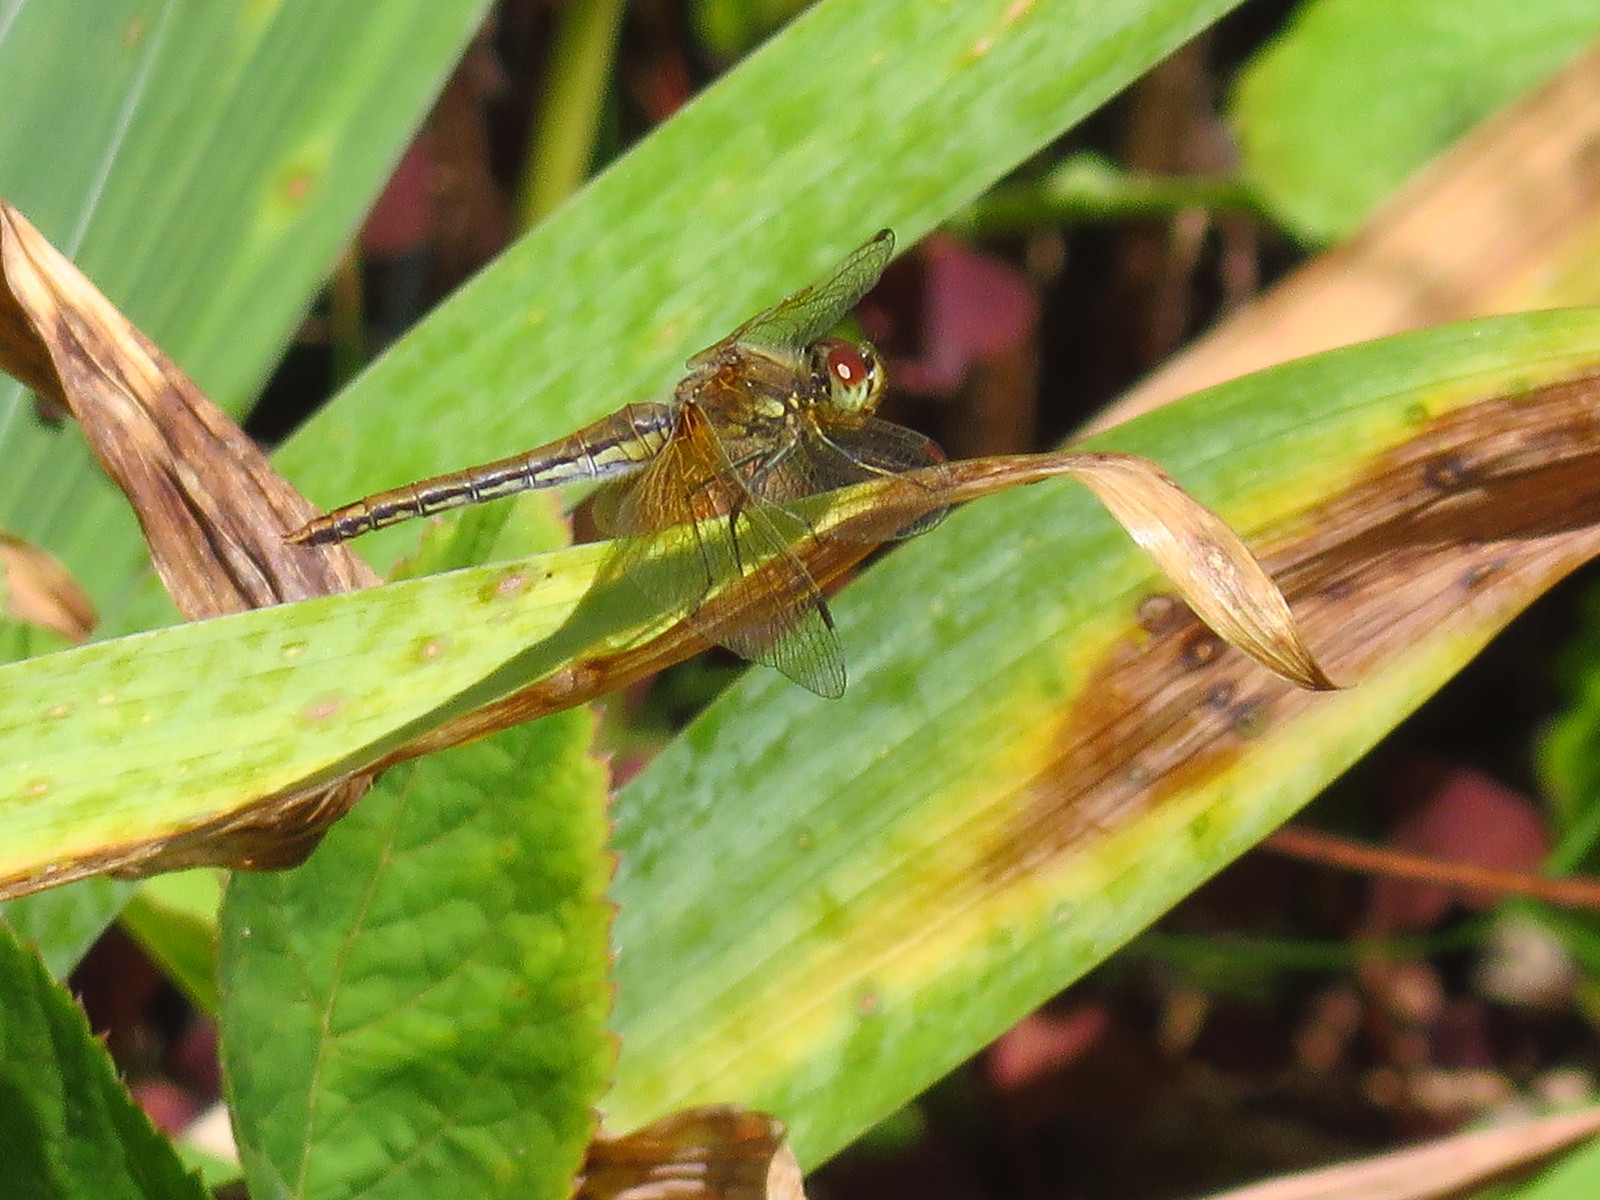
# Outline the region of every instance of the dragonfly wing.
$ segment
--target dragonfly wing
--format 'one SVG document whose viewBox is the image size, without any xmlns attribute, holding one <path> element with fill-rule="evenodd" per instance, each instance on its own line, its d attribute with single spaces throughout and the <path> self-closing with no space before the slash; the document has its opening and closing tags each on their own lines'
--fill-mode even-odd
<svg viewBox="0 0 1600 1200">
<path fill-rule="evenodd" d="M 874 480 L 895 480 L 895 486 L 918 489 L 909 507 L 925 508 L 928 492 L 938 493 L 945 485 L 947 473 L 945 455 L 933 441 L 914 431 L 871 416 L 858 416 L 816 427 L 786 455 L 755 475 L 751 486 L 765 498 L 780 506 L 812 495 Z M 906 538 L 926 531 L 939 523 L 948 510 L 942 506 L 908 521 L 886 497 L 881 520 L 855 519 L 849 523 L 848 541 L 875 542 Z"/>
<path fill-rule="evenodd" d="M 810 533 L 807 523 L 775 506 L 761 503 L 742 509 L 720 526 L 731 546 L 732 556 L 740 564 L 763 558 L 760 613 L 721 628 L 701 629 L 708 636 L 744 658 L 771 666 L 801 685 L 826 698 L 839 698 L 845 691 L 845 674 L 842 653 L 828 607 L 805 565 L 787 547 Z"/>
<path fill-rule="evenodd" d="M 846 257 L 827 276 L 744 323 L 728 337 L 689 361 L 692 365 L 717 354 L 734 343 L 795 354 L 836 327 L 874 285 L 893 256 L 894 236 L 887 228 Z"/>
<path fill-rule="evenodd" d="M 703 413 L 693 405 L 685 406 L 671 441 L 615 505 L 614 526 L 622 538 L 606 572 L 626 576 L 666 611 L 680 613 L 697 633 L 747 659 L 769 665 L 821 696 L 838 697 L 845 690 L 842 654 L 824 601 L 806 567 L 788 548 L 809 531 L 803 521 L 754 495 L 741 479 Z"/>
</svg>

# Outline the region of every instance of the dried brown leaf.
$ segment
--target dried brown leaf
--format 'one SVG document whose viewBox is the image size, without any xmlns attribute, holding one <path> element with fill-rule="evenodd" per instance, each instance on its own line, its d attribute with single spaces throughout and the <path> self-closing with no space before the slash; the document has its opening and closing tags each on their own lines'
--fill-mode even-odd
<svg viewBox="0 0 1600 1200">
<path fill-rule="evenodd" d="M 4 576 L 5 607 L 7 614 L 19 621 L 53 631 L 74 642 L 86 641 L 97 621 L 97 614 L 89 596 L 59 561 L 42 549 L 12 534 L 0 533 L 0 570 Z"/>
<path fill-rule="evenodd" d="M 1600 47 L 1596 47 L 1525 98 L 1483 123 L 1426 168 L 1353 237 L 1307 263 L 1152 373 L 1089 424 L 1089 431 L 1104 430 L 1194 391 L 1296 358 L 1408 330 L 1467 318 L 1600 301 L 1600 276 L 1593 248 L 1600 233 L 1600 175 L 1593 170 L 1595 148 L 1600 142 Z"/>
<path fill-rule="evenodd" d="M 1600 1130 L 1600 1106 L 1580 1111 L 1449 1138 L 1371 1158 L 1301 1173 L 1215 1195 L 1210 1200 L 1429 1200 L 1458 1195 L 1502 1175 L 1530 1167 Z"/>
<path fill-rule="evenodd" d="M 682 1111 L 620 1138 L 599 1137 L 591 1146 L 574 1200 L 805 1200 L 799 1167 L 785 1140 L 783 1125 L 766 1114 L 732 1106 L 710 1106 Z"/>
<path fill-rule="evenodd" d="M 1150 460 L 1125 453 L 1065 451 L 959 461 L 941 469 L 940 474 L 919 485 L 915 474 L 877 484 L 866 518 L 883 525 L 886 510 L 908 519 L 934 508 L 965 502 L 1014 487 L 1068 475 L 1084 484 L 1155 562 L 1194 612 L 1220 637 L 1283 678 L 1309 691 L 1334 689 L 1304 642 L 1283 593 L 1234 531 Z M 830 574 L 832 546 L 823 546 L 808 565 Z M 859 518 L 853 512 L 840 519 L 843 526 Z"/>
<path fill-rule="evenodd" d="M 1287 600 L 1234 531 L 1148 460 L 1121 454 L 1083 454 L 1069 473 L 1087 486 L 1162 569 L 1191 608 L 1217 635 L 1287 680 L 1309 690 L 1333 690 L 1336 686 L 1328 679 L 1299 636 Z"/>
<path fill-rule="evenodd" d="M 16 210 L 0 200 L 0 364 L 77 420 L 99 462 L 128 498 L 141 523 L 158 573 L 184 616 L 196 619 L 371 585 L 378 577 L 353 553 L 309 554 L 283 544 L 282 533 L 316 514 L 316 509 L 275 472 L 253 442 Z"/>
</svg>

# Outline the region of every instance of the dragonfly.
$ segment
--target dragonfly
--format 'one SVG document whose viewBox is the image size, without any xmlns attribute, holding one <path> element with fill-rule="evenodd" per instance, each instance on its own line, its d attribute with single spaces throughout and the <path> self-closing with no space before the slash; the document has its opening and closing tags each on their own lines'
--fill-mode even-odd
<svg viewBox="0 0 1600 1200">
<path fill-rule="evenodd" d="M 818 695 L 835 699 L 845 691 L 845 668 L 833 619 L 819 586 L 795 550 L 805 538 L 822 536 L 798 505 L 810 497 L 873 479 L 913 476 L 917 487 L 938 490 L 946 458 L 930 438 L 874 415 L 886 387 L 885 371 L 869 341 L 837 335 L 839 325 L 878 279 L 892 256 L 895 237 L 884 229 L 841 261 L 822 279 L 765 310 L 687 361 L 687 371 L 668 402 L 631 404 L 556 441 L 513 456 L 367 496 L 314 519 L 286 537 L 293 544 L 335 543 L 411 519 L 528 490 L 593 480 L 601 483 L 592 507 L 601 531 L 616 538 L 599 577 L 631 579 L 663 612 L 681 617 L 696 633 L 750 661 L 767 664 Z M 941 519 L 944 510 L 930 499 L 917 517 L 847 522 L 849 540 L 883 542 L 923 532 Z M 711 597 L 732 595 L 738 603 L 711 604 Z"/>
</svg>

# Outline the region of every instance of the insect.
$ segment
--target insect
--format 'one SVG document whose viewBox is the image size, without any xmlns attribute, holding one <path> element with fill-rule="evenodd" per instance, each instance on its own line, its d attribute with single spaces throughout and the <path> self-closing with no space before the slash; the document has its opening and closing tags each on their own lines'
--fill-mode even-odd
<svg viewBox="0 0 1600 1200">
<path fill-rule="evenodd" d="M 838 697 L 846 687 L 843 659 L 827 603 L 793 547 L 816 530 L 794 505 L 805 498 L 871 479 L 919 471 L 920 486 L 936 488 L 945 456 L 930 439 L 873 415 L 885 387 L 884 371 L 870 343 L 829 335 L 880 277 L 893 252 L 893 233 L 886 229 L 850 254 L 824 278 L 744 323 L 731 334 L 688 360 L 686 374 L 667 403 L 633 403 L 558 440 L 514 456 L 375 494 L 318 517 L 287 536 L 290 542 L 315 545 L 341 541 L 406 520 L 527 490 L 591 479 L 603 482 L 594 509 L 602 530 L 619 538 L 601 573 L 631 578 L 665 611 L 680 613 L 695 631 L 747 659 L 771 666 L 821 696 Z M 895 528 L 857 523 L 856 538 L 876 542 L 923 532 L 943 515 L 938 508 Z M 735 618 L 711 616 L 707 598 L 743 587 Z"/>
</svg>

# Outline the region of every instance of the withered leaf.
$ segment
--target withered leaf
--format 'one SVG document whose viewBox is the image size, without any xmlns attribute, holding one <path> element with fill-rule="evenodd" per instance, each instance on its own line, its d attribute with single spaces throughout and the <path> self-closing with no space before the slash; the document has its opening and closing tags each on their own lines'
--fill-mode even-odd
<svg viewBox="0 0 1600 1200">
<path fill-rule="evenodd" d="M 1209 1200 L 1327 1200 L 1331 1197 L 1359 1197 L 1363 1200 L 1402 1200 L 1463 1195 L 1519 1169 L 1529 1169 L 1600 1129 L 1600 1109 L 1592 1108 L 1445 1138 L 1366 1159 L 1303 1172 L 1215 1195 Z"/>
<path fill-rule="evenodd" d="M 156 569 L 180 611 L 191 620 L 375 584 L 377 576 L 353 553 L 304 554 L 282 544 L 282 532 L 313 516 L 317 510 L 274 471 L 254 443 L 14 208 L 0 200 L 0 365 L 76 419 L 101 466 L 128 498 L 144 531 Z"/>
<path fill-rule="evenodd" d="M 7 614 L 19 621 L 53 631 L 73 642 L 85 641 L 96 625 L 97 613 L 89 596 L 59 561 L 42 549 L 12 534 L 0 532 L 0 561 Z"/>
<path fill-rule="evenodd" d="M 799 1167 L 784 1138 L 783 1125 L 765 1113 L 724 1105 L 684 1110 L 620 1138 L 597 1138 L 591 1146 L 576 1192 L 577 1200 L 805 1200 Z"/>
</svg>

